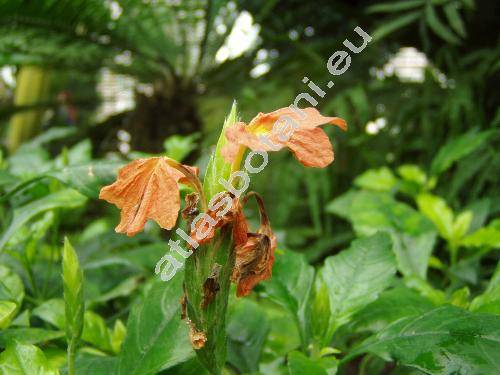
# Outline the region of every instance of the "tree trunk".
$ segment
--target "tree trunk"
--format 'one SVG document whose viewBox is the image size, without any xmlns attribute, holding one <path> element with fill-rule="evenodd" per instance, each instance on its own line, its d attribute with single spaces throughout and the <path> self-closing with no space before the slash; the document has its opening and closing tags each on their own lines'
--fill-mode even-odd
<svg viewBox="0 0 500 375">
<path fill-rule="evenodd" d="M 46 100 L 49 87 L 49 72 L 44 68 L 37 66 L 22 66 L 19 71 L 17 77 L 17 84 L 15 92 L 14 102 L 15 106 L 32 105 Z M 11 154 L 24 142 L 30 139 L 41 131 L 41 121 L 44 111 L 40 109 L 35 110 L 27 110 L 14 114 L 11 118 L 6 138 L 7 148 Z"/>
</svg>

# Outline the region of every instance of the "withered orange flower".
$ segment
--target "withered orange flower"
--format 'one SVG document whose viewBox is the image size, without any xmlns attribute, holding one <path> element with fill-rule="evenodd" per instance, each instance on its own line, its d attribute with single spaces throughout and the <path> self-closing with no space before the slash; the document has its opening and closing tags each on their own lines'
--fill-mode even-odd
<svg viewBox="0 0 500 375">
<path fill-rule="evenodd" d="M 327 124 L 337 125 L 343 130 L 347 129 L 346 121 L 337 117 L 324 117 L 313 107 L 293 110 L 289 106 L 270 113 L 260 113 L 247 125 L 241 121 L 227 128 L 225 134 L 228 141 L 221 152 L 226 161 L 233 163 L 240 158 L 246 147 L 256 151 L 277 151 L 285 147 L 289 148 L 297 159 L 305 166 L 322 168 L 333 162 L 334 156 L 332 145 L 327 135 L 319 126 Z"/>
<path fill-rule="evenodd" d="M 271 277 L 274 260 L 274 254 L 277 244 L 277 240 L 271 229 L 269 221 L 266 214 L 262 198 L 257 194 L 251 191 L 245 198 L 242 203 L 245 204 L 249 197 L 254 196 L 258 204 L 261 220 L 261 224 L 257 233 L 247 233 L 246 238 L 246 242 L 240 244 L 235 238 L 236 252 L 235 266 L 232 273 L 231 280 L 237 284 L 237 296 L 239 297 L 248 295 L 258 283 Z M 247 227 L 246 221 L 242 226 L 240 223 L 240 228 Z M 235 228 L 239 223 L 235 222 Z M 241 215 L 238 220 L 242 220 Z M 233 228 L 233 238 L 235 236 Z"/>
<path fill-rule="evenodd" d="M 142 230 L 148 219 L 155 220 L 163 229 L 170 229 L 175 226 L 180 208 L 180 196 L 178 183 L 186 183 L 201 191 L 197 177 L 197 168 L 186 166 L 166 157 L 154 157 L 143 159 L 138 159 L 126 165 L 119 170 L 117 181 L 111 185 L 103 187 L 100 192 L 99 198 L 114 204 L 121 209 L 121 219 L 115 231 L 121 233 L 125 233 L 129 236 L 133 236 Z"/>
<path fill-rule="evenodd" d="M 238 198 L 235 198 L 230 192 L 225 192 L 220 195 L 212 202 L 214 206 L 218 206 L 218 202 L 228 197 L 231 199 L 231 207 L 228 212 L 223 215 L 219 215 L 219 209 L 215 210 L 208 209 L 206 213 L 211 220 L 210 226 L 207 221 L 200 222 L 199 220 L 192 228 L 190 237 L 201 245 L 210 242 L 215 235 L 216 229 L 220 228 L 230 223 L 237 223 L 237 218 L 241 213 L 241 206 Z M 206 233 L 203 238 L 199 238 L 196 234 L 200 232 Z M 188 196 L 186 196 L 186 207 L 190 206 L 190 200 L 188 200 Z M 235 230 L 234 228 L 240 228 L 237 226 L 233 226 L 233 234 Z M 239 231 L 236 236 L 241 236 L 241 231 Z M 209 226 L 207 227 L 201 227 L 201 225 Z M 187 219 L 192 220 L 192 216 Z"/>
</svg>

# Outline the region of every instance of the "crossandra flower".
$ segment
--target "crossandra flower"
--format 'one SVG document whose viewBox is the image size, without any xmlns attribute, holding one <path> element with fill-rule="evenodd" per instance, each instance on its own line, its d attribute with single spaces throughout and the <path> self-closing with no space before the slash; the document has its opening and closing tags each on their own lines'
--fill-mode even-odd
<svg viewBox="0 0 500 375">
<path fill-rule="evenodd" d="M 271 277 L 274 260 L 274 252 L 277 245 L 277 241 L 275 236 L 271 229 L 262 199 L 258 194 L 251 192 L 242 200 L 243 206 L 249 198 L 254 196 L 258 204 L 261 221 L 260 229 L 255 233 L 251 232 L 246 233 L 246 236 L 236 236 L 234 228 L 238 228 L 238 232 L 248 228 L 245 217 L 240 209 L 241 214 L 237 219 L 233 228 L 233 235 L 236 253 L 235 265 L 230 279 L 237 284 L 237 296 L 239 297 L 248 295 L 258 283 Z"/>
<path fill-rule="evenodd" d="M 288 106 L 267 114 L 261 113 L 254 117 L 248 125 L 242 122 L 238 122 L 226 129 L 225 135 L 228 141 L 221 152 L 226 161 L 230 163 L 239 163 L 246 148 L 256 151 L 277 151 L 287 147 L 304 166 L 323 168 L 333 162 L 334 156 L 332 145 L 327 135 L 319 126 L 327 124 L 337 125 L 343 130 L 347 129 L 346 121 L 337 117 L 324 117 L 313 107 L 302 109 L 293 109 Z"/>
<path fill-rule="evenodd" d="M 99 198 L 114 204 L 121 209 L 121 219 L 115 231 L 121 233 L 125 233 L 129 236 L 133 236 L 142 230 L 148 219 L 155 220 L 163 229 L 170 229 L 175 226 L 180 208 L 180 196 L 178 182 L 193 186 L 198 192 L 202 193 L 201 185 L 197 177 L 198 172 L 197 168 L 183 165 L 166 157 L 153 157 L 144 159 L 138 159 L 126 165 L 119 170 L 117 181 L 111 185 L 103 187 L 100 192 Z"/>
</svg>

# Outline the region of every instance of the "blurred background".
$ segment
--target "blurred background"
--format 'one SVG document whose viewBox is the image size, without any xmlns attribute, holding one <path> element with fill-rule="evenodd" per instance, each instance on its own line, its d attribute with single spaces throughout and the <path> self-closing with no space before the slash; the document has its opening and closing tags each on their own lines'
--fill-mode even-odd
<svg viewBox="0 0 500 375">
<path fill-rule="evenodd" d="M 252 180 L 252 189 L 262 192 L 281 243 L 297 250 L 307 250 L 311 260 L 317 260 L 349 242 L 352 237 L 347 225 L 324 211 L 325 204 L 348 189 L 358 175 L 369 169 L 384 166 L 394 168 L 406 164 L 417 164 L 423 174 L 429 173 L 433 159 L 444 144 L 465 134 L 464 147 L 475 139 L 477 145 L 440 176 L 437 190 L 454 207 L 461 207 L 486 196 L 492 197 L 491 216 L 500 210 L 498 195 L 498 138 L 494 133 L 482 134 L 499 126 L 498 95 L 499 48 L 498 37 L 499 2 L 482 0 L 397 1 L 385 3 L 374 1 L 278 1 L 80 0 L 38 1 L 2 0 L 0 7 L 0 111 L 2 162 L 9 171 L 1 184 L 23 181 L 57 165 L 78 165 L 94 160 L 120 162 L 147 154 L 166 153 L 188 164 L 205 165 L 233 99 L 237 100 L 242 120 L 248 121 L 255 115 L 289 105 L 298 93 L 308 90 L 301 80 L 306 75 L 323 89 L 332 78 L 325 66 L 329 56 L 339 49 L 346 38 L 359 45 L 360 37 L 352 31 L 357 25 L 374 37 L 365 50 L 354 57 L 347 73 L 334 77 L 335 85 L 317 106 L 324 115 L 344 117 L 349 125 L 348 133 L 327 129 L 335 145 L 336 161 L 325 170 L 304 169 L 286 152 L 272 155 L 270 165 Z M 84 220 L 92 221 L 103 206 L 100 202 L 90 201 Z"/>
<path fill-rule="evenodd" d="M 319 267 L 325 258 L 347 248 L 353 239 L 381 230 L 391 233 L 401 275 L 419 277 L 411 287 L 437 302 L 468 306 L 468 299 L 484 290 L 497 264 L 500 241 L 500 134 L 499 88 L 500 52 L 498 21 L 500 2 L 488 0 L 410 0 L 394 1 L 354 0 L 279 1 L 167 0 L 0 0 L 0 277 L 0 327 L 64 327 L 54 314 L 64 314 L 60 265 L 63 237 L 70 236 L 85 274 L 86 324 L 82 339 L 90 353 L 118 355 L 132 304 L 154 277 L 154 266 L 165 253 L 170 234 L 151 222 L 134 238 L 114 233 L 120 214 L 115 207 L 97 199 L 100 187 L 114 181 L 119 166 L 142 156 L 167 155 L 189 165 L 205 167 L 234 99 L 242 120 L 248 122 L 259 112 L 268 112 L 290 105 L 298 93 L 310 91 L 302 81 L 306 76 L 327 92 L 317 107 L 323 115 L 344 117 L 349 126 L 348 132 L 325 126 L 335 148 L 335 162 L 325 169 L 303 168 L 289 152 L 272 153 L 268 166 L 251 180 L 251 189 L 262 193 L 281 250 L 288 249 L 303 253 L 308 262 Z M 259 313 L 241 313 L 243 328 L 252 315 L 258 328 L 273 329 L 262 351 L 262 373 L 272 373 L 271 366 L 284 367 L 284 356 L 299 345 L 298 334 L 287 316 L 279 321 L 272 305 L 268 327 Z M 353 31 L 358 25 L 373 38 L 363 52 L 353 55 L 349 70 L 332 78 L 325 64 L 346 38 L 359 47 L 362 39 Z M 39 336 L 22 336 L 23 342 L 40 343 L 52 367 L 62 367 L 66 359 L 60 333 L 51 331 Z M 242 372 L 256 371 L 261 342 L 247 364 L 231 351 L 228 361 Z M 230 346 L 241 341 L 239 325 L 229 332 Z M 247 214 L 257 229 L 258 212 L 249 206 Z M 267 304 L 261 284 L 252 297 Z M 345 353 L 349 338 L 335 341 Z M 142 365 L 125 351 L 122 357 Z M 327 91 L 326 84 L 332 79 L 336 85 Z M 271 279 L 281 280 L 278 268 Z M 368 368 L 367 373 L 389 373 Z M 1 334 L 0 347 L 7 341 Z"/>
</svg>

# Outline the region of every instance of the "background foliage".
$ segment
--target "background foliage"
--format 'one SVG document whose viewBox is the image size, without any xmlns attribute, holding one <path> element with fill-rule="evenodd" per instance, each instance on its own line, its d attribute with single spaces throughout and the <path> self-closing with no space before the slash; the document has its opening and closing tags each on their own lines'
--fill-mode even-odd
<svg viewBox="0 0 500 375">
<path fill-rule="evenodd" d="M 304 169 L 287 153 L 272 154 L 268 168 L 252 179 L 251 188 L 262 193 L 279 245 L 272 277 L 247 298 L 229 300 L 226 373 L 303 374 L 394 374 L 433 373 L 493 374 L 499 372 L 500 310 L 500 237 L 498 72 L 500 52 L 497 31 L 498 2 L 482 0 L 324 1 L 228 1 L 212 0 L 162 1 L 0 0 L 0 120 L 3 145 L 0 155 L 0 367 L 1 373 L 177 374 L 205 372 L 189 345 L 186 324 L 179 319 L 182 275 L 165 284 L 152 275 L 155 264 L 166 252 L 169 235 L 150 222 L 142 234 L 129 238 L 114 233 L 118 211 L 97 200 L 100 187 L 114 180 L 117 169 L 128 160 L 151 154 L 162 154 L 205 167 L 233 99 L 237 99 L 242 120 L 288 105 L 308 87 L 301 82 L 304 75 L 323 88 L 331 78 L 325 63 L 346 38 L 355 41 L 354 27 L 361 26 L 373 39 L 319 103 L 320 112 L 345 118 L 350 126 L 346 134 L 328 128 L 335 147 L 335 162 L 325 170 Z M 104 76 L 111 72 L 132 79 L 134 106 L 105 117 L 97 115 L 109 100 L 100 88 Z M 258 38 L 242 54 L 221 59 L 221 53 L 243 13 Z M 246 212 L 256 224 L 258 212 Z M 9 81 L 7 72 L 15 72 L 14 84 Z"/>
</svg>

